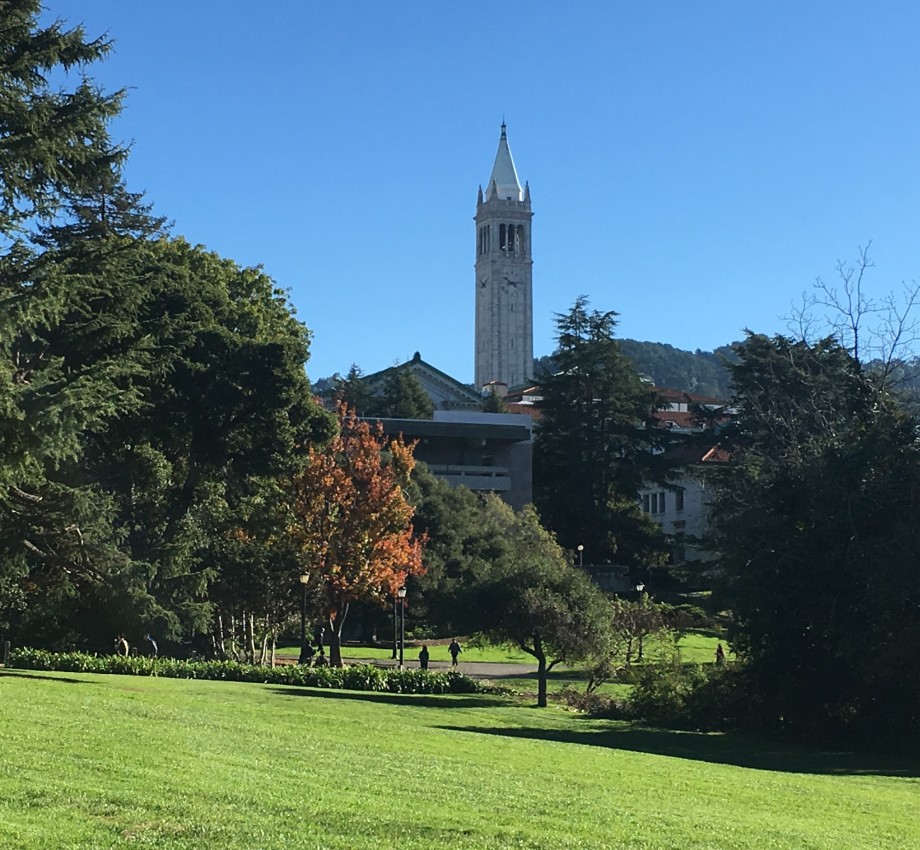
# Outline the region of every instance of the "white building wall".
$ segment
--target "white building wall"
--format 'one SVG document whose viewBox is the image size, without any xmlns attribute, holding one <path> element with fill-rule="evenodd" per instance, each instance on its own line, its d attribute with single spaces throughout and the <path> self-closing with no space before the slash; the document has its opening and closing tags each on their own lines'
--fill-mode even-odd
<svg viewBox="0 0 920 850">
<path fill-rule="evenodd" d="M 672 481 L 670 487 L 651 485 L 642 488 L 639 493 L 640 506 L 662 529 L 669 538 L 685 535 L 692 540 L 687 541 L 684 555 L 686 560 L 710 560 L 713 556 L 693 546 L 692 538 L 703 538 L 709 530 L 709 503 L 713 495 L 711 487 L 707 487 L 706 474 L 689 471 Z"/>
</svg>

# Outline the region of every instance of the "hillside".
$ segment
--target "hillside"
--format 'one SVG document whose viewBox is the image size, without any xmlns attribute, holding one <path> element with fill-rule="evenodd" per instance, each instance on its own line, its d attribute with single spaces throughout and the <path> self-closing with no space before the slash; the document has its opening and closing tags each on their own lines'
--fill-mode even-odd
<svg viewBox="0 0 920 850">
<path fill-rule="evenodd" d="M 722 346 L 711 352 L 698 350 L 692 352 L 679 349 L 669 344 L 628 339 L 620 339 L 620 345 L 624 354 L 632 361 L 637 371 L 652 380 L 655 385 L 699 394 L 728 399 L 731 395 L 729 374 L 723 362 L 734 360 L 732 345 Z M 535 365 L 537 376 L 553 369 L 552 356 L 538 358 Z"/>
</svg>

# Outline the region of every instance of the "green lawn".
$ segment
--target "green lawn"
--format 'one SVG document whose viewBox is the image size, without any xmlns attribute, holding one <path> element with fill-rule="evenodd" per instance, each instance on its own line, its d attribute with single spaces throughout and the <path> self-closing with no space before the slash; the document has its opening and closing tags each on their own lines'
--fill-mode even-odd
<svg viewBox="0 0 920 850">
<path fill-rule="evenodd" d="M 533 657 L 520 650 L 499 646 L 478 646 L 463 642 L 460 662 L 485 662 L 535 664 Z M 690 633 L 681 638 L 678 647 L 681 661 L 693 663 L 710 663 L 714 661 L 716 646 L 720 639 L 696 633 Z M 391 659 L 392 648 L 347 645 L 342 647 L 343 659 Z M 428 645 L 432 661 L 450 661 L 446 645 Z M 415 664 L 422 641 L 416 645 L 406 646 L 404 654 L 406 661 Z M 299 646 L 284 646 L 277 649 L 279 655 L 296 658 L 299 654 Z M 646 654 L 651 658 L 659 655 L 663 648 L 650 641 Z M 723 640 L 723 646 L 728 650 L 728 644 Z"/>
<path fill-rule="evenodd" d="M 132 847 L 241 849 L 358 848 L 547 848 L 682 848 L 802 848 L 836 850 L 912 848 L 920 846 L 920 783 L 916 769 L 881 759 L 785 750 L 723 736 L 660 732 L 577 717 L 557 709 L 539 710 L 497 697 L 446 696 L 426 697 L 310 690 L 235 683 L 0 671 L 0 846 L 7 850 Z"/>
</svg>

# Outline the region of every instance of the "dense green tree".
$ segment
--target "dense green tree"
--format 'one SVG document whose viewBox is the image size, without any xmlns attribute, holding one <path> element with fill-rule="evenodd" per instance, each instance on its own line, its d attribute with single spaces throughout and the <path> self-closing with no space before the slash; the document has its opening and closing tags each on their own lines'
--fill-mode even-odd
<svg viewBox="0 0 920 850">
<path fill-rule="evenodd" d="M 664 542 L 659 530 L 640 510 L 636 498 L 641 484 L 656 477 L 653 449 L 662 440 L 650 426 L 658 403 L 655 393 L 643 383 L 621 351 L 615 337 L 616 313 L 589 310 L 586 298 L 579 298 L 569 313 L 557 316 L 556 372 L 542 379 L 541 419 L 534 446 L 534 501 L 546 526 L 555 531 L 561 544 L 572 551 L 581 543 L 594 561 L 644 566 L 661 559 Z"/>
<path fill-rule="evenodd" d="M 920 667 L 913 651 L 920 636 L 920 575 L 914 566 L 920 544 L 920 451 L 916 426 L 879 379 L 832 338 L 813 343 L 752 335 L 737 349 L 740 359 L 733 371 L 739 415 L 727 436 L 734 456 L 713 514 L 723 580 L 718 592 L 722 602 L 732 613 L 732 645 L 746 663 L 751 710 L 769 727 L 801 735 L 843 738 L 859 735 L 896 741 L 917 724 L 920 701 Z"/>
<path fill-rule="evenodd" d="M 36 258 L 29 269 L 33 286 L 63 293 L 59 308 L 48 321 L 36 322 L 21 342 L 42 366 L 20 394 L 24 408 L 34 392 L 53 381 L 67 391 L 89 393 L 101 376 L 107 376 L 98 419 L 85 427 L 71 457 L 41 467 L 42 476 L 57 487 L 70 485 L 70 495 L 113 501 L 111 509 L 96 514 L 115 517 L 108 525 L 110 541 L 122 554 L 122 577 L 132 576 L 132 604 L 112 599 L 108 606 L 94 592 L 70 590 L 98 610 L 134 611 L 122 626 L 146 624 L 171 637 L 208 629 L 212 610 L 206 591 L 218 568 L 210 546 L 253 479 L 293 469 L 298 454 L 332 434 L 332 419 L 313 404 L 303 367 L 308 351 L 308 335 L 273 282 L 257 269 L 244 269 L 180 240 L 149 238 L 107 230 L 90 239 L 83 233 L 58 233 L 56 244 Z M 55 546 L 63 572 L 74 577 L 71 554 Z M 16 528 L 7 535 L 0 534 L 29 561 Z M 87 582 L 111 594 L 122 585 L 110 579 Z M 48 425 L 38 416 L 31 418 L 34 433 L 47 435 Z M 63 515 L 59 524 L 40 523 L 45 532 L 73 526 Z M 87 529 L 79 525 L 72 533 L 81 532 L 80 550 L 86 552 Z M 73 617 L 80 617 L 82 605 L 71 603 Z"/>
<path fill-rule="evenodd" d="M 574 566 L 551 534 L 542 527 L 534 510 L 530 506 L 517 514 L 496 496 L 488 496 L 479 537 L 489 545 L 490 568 L 486 577 L 470 593 L 471 610 L 479 623 L 478 632 L 492 642 L 509 644 L 532 656 L 537 663 L 538 707 L 547 706 L 547 675 L 558 663 L 575 664 L 586 661 L 602 652 L 609 638 L 609 603 L 583 571 Z"/>
<path fill-rule="evenodd" d="M 574 664 L 602 654 L 609 636 L 610 615 L 606 599 L 581 570 L 576 569 L 531 508 L 517 514 L 496 495 L 481 496 L 461 487 L 453 489 L 421 468 L 413 478 L 413 496 L 417 503 L 414 526 L 428 535 L 424 574 L 412 578 L 409 584 L 413 616 L 440 634 L 478 634 L 490 642 L 511 644 L 533 656 L 538 666 L 539 704 L 546 705 L 546 675 L 558 662 Z"/>
<path fill-rule="evenodd" d="M 39 2 L 3 2 L 0 32 L 0 482 L 0 620 L 16 637 L 38 642 L 98 642 L 115 630 L 151 628 L 174 639 L 207 629 L 213 608 L 207 587 L 219 573 L 222 542 L 248 522 L 261 481 L 294 470 L 309 447 L 331 437 L 335 423 L 313 403 L 303 368 L 310 336 L 273 282 L 258 269 L 245 269 L 181 240 L 170 239 L 141 196 L 126 191 L 119 172 L 125 153 L 108 139 L 107 122 L 118 112 L 121 96 L 102 94 L 83 72 L 76 87 L 67 88 L 68 74 L 106 55 L 108 41 L 87 41 L 81 29 L 38 26 Z"/>
<path fill-rule="evenodd" d="M 121 93 L 107 95 L 98 90 L 85 73 L 85 67 L 106 55 L 110 45 L 104 38 L 88 42 L 81 27 L 66 31 L 60 23 L 40 27 L 41 4 L 35 0 L 2 3 L 0 34 L 0 388 L 0 623 L 26 608 L 26 596 L 43 599 L 48 610 L 41 623 L 49 633 L 56 628 L 56 604 L 66 602 L 81 581 L 107 579 L 120 560 L 112 550 L 121 533 L 112 523 L 113 504 L 78 468 L 63 469 L 81 456 L 87 434 L 104 425 L 131 400 L 121 392 L 129 365 L 112 361 L 98 362 L 90 369 L 72 371 L 47 347 L 46 332 L 68 308 L 69 292 L 38 271 L 38 227 L 68 220 L 73 199 L 96 189 L 107 179 L 115 177 L 126 152 L 110 143 L 107 124 L 120 110 Z M 71 88 L 67 71 L 80 70 L 80 80 Z M 27 561 L 33 566 L 25 582 Z"/>
<path fill-rule="evenodd" d="M 435 634 L 461 634 L 479 628 L 479 623 L 470 617 L 473 608 L 469 596 L 470 591 L 488 578 L 492 563 L 492 545 L 485 534 L 484 515 L 490 510 L 492 502 L 485 503 L 482 496 L 464 487 L 452 487 L 432 474 L 423 463 L 418 463 L 413 473 L 410 494 L 416 510 L 413 520 L 415 527 L 429 537 L 425 552 L 425 573 L 410 580 L 410 604 L 413 621 L 423 624 Z"/>
</svg>

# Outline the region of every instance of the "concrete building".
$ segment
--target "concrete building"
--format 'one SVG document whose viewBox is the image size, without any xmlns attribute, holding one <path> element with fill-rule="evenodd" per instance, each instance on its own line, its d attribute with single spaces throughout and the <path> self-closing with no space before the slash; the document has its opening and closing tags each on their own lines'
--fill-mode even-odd
<svg viewBox="0 0 920 850">
<path fill-rule="evenodd" d="M 475 309 L 475 387 L 480 390 L 490 384 L 503 384 L 508 387 L 516 387 L 530 381 L 533 371 L 532 264 L 532 216 L 529 184 L 522 190 L 507 140 L 506 125 L 502 123 L 498 149 L 486 192 L 479 188 L 476 216 Z"/>
<path fill-rule="evenodd" d="M 379 419 L 387 436 L 401 436 L 408 441 L 416 441 L 415 457 L 427 464 L 432 473 L 452 486 L 464 486 L 477 492 L 495 492 L 517 511 L 532 501 L 532 418 L 521 414 L 497 414 L 455 410 L 436 410 L 432 420 L 404 419 Z"/>
</svg>

